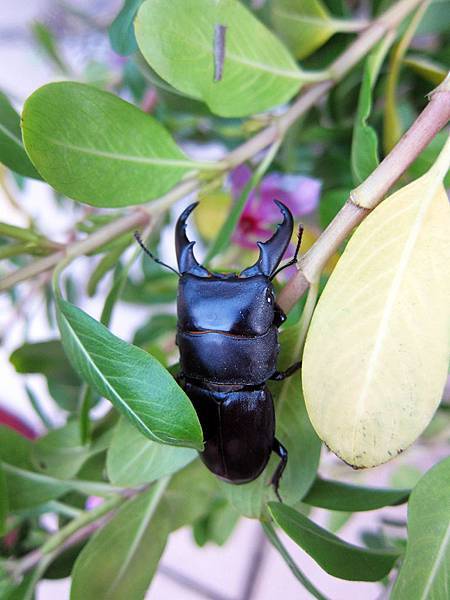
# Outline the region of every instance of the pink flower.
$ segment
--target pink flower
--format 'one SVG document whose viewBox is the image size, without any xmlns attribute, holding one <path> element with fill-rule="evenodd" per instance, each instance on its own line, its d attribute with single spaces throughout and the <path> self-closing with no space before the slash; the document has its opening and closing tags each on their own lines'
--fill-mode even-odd
<svg viewBox="0 0 450 600">
<path fill-rule="evenodd" d="M 276 172 L 272 172 L 265 177 L 257 188 L 253 190 L 250 194 L 233 237 L 234 242 L 245 248 L 254 249 L 257 240 L 263 241 L 269 238 L 273 231 L 273 225 L 280 221 L 280 212 L 272 200 L 277 199 L 284 203 L 296 218 L 312 212 L 317 208 L 321 189 L 321 181 L 310 177 L 291 175 Z M 251 169 L 245 165 L 241 165 L 230 174 L 232 196 L 236 199 L 240 196 L 246 184 L 251 179 Z M 286 255 L 293 255 L 294 245 L 290 245 Z"/>
</svg>

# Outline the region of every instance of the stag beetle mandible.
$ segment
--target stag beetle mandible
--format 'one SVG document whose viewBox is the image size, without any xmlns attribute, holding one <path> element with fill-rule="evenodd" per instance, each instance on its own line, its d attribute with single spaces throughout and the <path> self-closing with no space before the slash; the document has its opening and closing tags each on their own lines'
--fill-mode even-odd
<svg viewBox="0 0 450 600">
<path fill-rule="evenodd" d="M 280 479 L 287 463 L 287 451 L 275 436 L 275 417 L 272 396 L 266 384 L 267 380 L 280 380 L 292 374 L 301 365 L 297 362 L 283 372 L 276 371 L 276 361 L 279 350 L 278 329 L 286 317 L 275 301 L 272 279 L 283 269 L 296 262 L 303 230 L 299 229 L 298 243 L 292 260 L 279 268 L 280 263 L 293 233 L 293 218 L 289 208 L 275 199 L 284 219 L 272 237 L 264 243 L 258 242 L 260 254 L 255 264 L 239 273 L 226 274 L 210 272 L 195 259 L 193 251 L 194 242 L 187 239 L 185 222 L 198 203 L 190 204 L 177 220 L 175 236 L 179 281 L 177 300 L 178 320 L 176 341 L 180 351 L 180 371 L 178 381 L 194 405 L 203 430 L 205 445 L 201 457 L 206 466 L 219 478 L 234 484 L 250 482 L 261 474 L 268 462 L 272 451 L 281 458 L 271 480 L 277 494 Z M 155 261 L 174 270 L 154 256 L 144 245 L 136 232 L 135 237 L 145 252 Z"/>
</svg>

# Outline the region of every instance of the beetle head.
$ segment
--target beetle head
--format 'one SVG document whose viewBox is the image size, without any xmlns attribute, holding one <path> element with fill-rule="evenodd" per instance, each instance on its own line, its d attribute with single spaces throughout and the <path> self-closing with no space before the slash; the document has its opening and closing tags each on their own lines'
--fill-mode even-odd
<svg viewBox="0 0 450 600">
<path fill-rule="evenodd" d="M 260 253 L 259 257 L 254 265 L 242 271 L 238 276 L 242 278 L 246 278 L 261 275 L 271 278 L 278 266 L 282 258 L 292 236 L 293 228 L 293 217 L 288 207 L 278 200 L 274 200 L 283 216 L 283 221 L 278 225 L 276 230 L 272 237 L 265 242 L 258 242 Z M 202 277 L 210 277 L 211 273 L 204 267 L 199 264 L 194 255 L 193 250 L 195 242 L 189 240 L 186 234 L 187 219 L 199 202 L 190 205 L 184 210 L 177 221 L 175 235 L 176 251 L 180 274 L 187 273 Z"/>
</svg>

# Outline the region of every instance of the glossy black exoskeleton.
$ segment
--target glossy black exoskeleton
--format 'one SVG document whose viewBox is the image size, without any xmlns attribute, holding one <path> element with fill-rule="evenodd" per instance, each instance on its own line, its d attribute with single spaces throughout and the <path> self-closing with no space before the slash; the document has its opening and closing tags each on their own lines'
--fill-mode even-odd
<svg viewBox="0 0 450 600">
<path fill-rule="evenodd" d="M 260 253 L 257 263 L 238 274 L 212 273 L 196 261 L 193 251 L 194 242 L 189 241 L 186 234 L 186 221 L 196 204 L 192 204 L 180 215 L 176 226 L 175 241 L 179 269 L 177 342 L 180 352 L 180 373 L 177 379 L 194 405 L 203 429 L 205 445 L 201 457 L 206 466 L 218 477 L 234 484 L 250 482 L 261 474 L 268 462 L 272 451 L 280 457 L 280 462 L 271 480 L 277 493 L 280 479 L 287 462 L 287 451 L 275 437 L 275 417 L 272 397 L 266 383 L 270 379 L 279 380 L 291 375 L 300 365 L 296 363 L 283 373 L 276 370 L 276 361 L 279 350 L 278 329 L 286 317 L 276 302 L 272 280 L 278 272 L 296 261 L 301 239 L 300 234 L 294 258 L 283 266 L 279 265 L 293 233 L 293 218 L 288 208 L 280 202 L 275 201 L 284 219 L 268 242 L 258 242 Z M 141 245 L 154 260 L 163 264 L 148 251 L 136 236 Z"/>
</svg>

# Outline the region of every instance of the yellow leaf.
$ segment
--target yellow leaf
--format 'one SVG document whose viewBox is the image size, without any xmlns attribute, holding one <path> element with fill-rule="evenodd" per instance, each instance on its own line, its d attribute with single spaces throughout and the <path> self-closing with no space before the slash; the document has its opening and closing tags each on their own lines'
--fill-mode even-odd
<svg viewBox="0 0 450 600">
<path fill-rule="evenodd" d="M 303 360 L 303 385 L 306 404 L 311 421 L 318 434 L 331 449 L 346 462 L 357 467 L 372 467 L 388 461 L 412 443 L 428 425 L 439 403 L 446 378 L 450 354 L 450 207 L 442 182 L 450 161 L 450 145 L 448 141 L 435 165 L 423 176 L 395 193 L 373 211 L 355 232 L 329 280 L 316 308 L 306 342 Z"/>
</svg>

